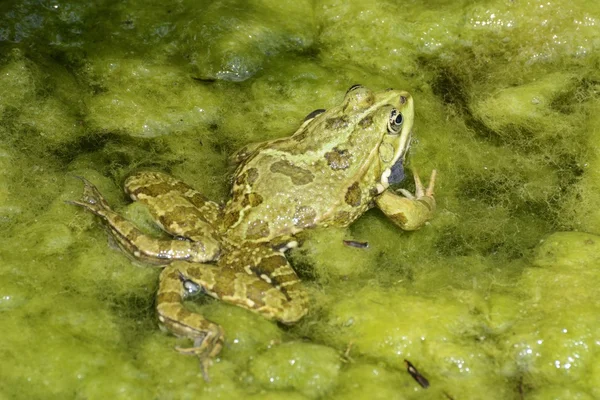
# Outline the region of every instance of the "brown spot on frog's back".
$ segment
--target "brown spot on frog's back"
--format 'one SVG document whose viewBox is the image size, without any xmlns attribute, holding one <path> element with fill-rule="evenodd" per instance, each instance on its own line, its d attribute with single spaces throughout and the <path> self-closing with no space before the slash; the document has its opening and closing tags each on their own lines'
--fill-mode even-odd
<svg viewBox="0 0 600 400">
<path fill-rule="evenodd" d="M 254 168 L 250 168 L 237 176 L 235 179 L 235 184 L 239 186 L 247 186 L 245 185 L 251 186 L 255 183 L 258 178 L 259 174 L 257 169 L 253 167 Z"/>
<path fill-rule="evenodd" d="M 225 214 L 223 220 L 223 224 L 225 229 L 229 228 L 238 221 L 239 217 L 239 212 L 237 211 L 233 211 Z"/>
<path fill-rule="evenodd" d="M 365 129 L 371 126 L 373 122 L 373 120 L 371 116 L 368 116 L 359 121 L 359 126 L 364 129 Z"/>
<path fill-rule="evenodd" d="M 263 202 L 263 200 L 262 196 L 256 193 L 246 193 L 248 194 L 244 194 L 244 197 L 241 203 L 242 206 L 245 207 L 249 205 L 252 207 L 255 207 L 259 205 Z"/>
<path fill-rule="evenodd" d="M 263 271 L 270 274 L 277 270 L 278 268 L 283 267 L 288 265 L 286 258 L 284 256 L 277 254 L 262 258 L 258 266 Z"/>
<path fill-rule="evenodd" d="M 247 176 L 246 172 L 240 174 L 236 177 L 235 178 L 235 184 L 238 185 L 242 186 L 245 184 Z"/>
<path fill-rule="evenodd" d="M 332 170 L 343 170 L 347 169 L 350 165 L 350 160 L 351 156 L 348 150 L 341 150 L 336 147 L 331 151 L 325 153 L 325 157 L 329 166 L 330 166 Z"/>
<path fill-rule="evenodd" d="M 337 130 L 338 129 L 342 129 L 347 127 L 349 123 L 349 119 L 347 115 L 343 115 L 339 117 L 333 117 L 326 120 L 325 125 L 327 129 Z"/>
<path fill-rule="evenodd" d="M 257 168 L 256 168 L 252 167 L 254 168 L 250 168 L 246 171 L 247 173 L 247 182 L 250 186 L 251 185 L 256 182 L 257 179 L 259 175 Z"/>
<path fill-rule="evenodd" d="M 270 171 L 274 173 L 281 174 L 287 176 L 291 179 L 293 184 L 298 186 L 305 185 L 313 181 L 314 175 L 309 171 L 297 166 L 286 160 L 281 160 L 273 163 L 270 167 Z"/>
<path fill-rule="evenodd" d="M 350 213 L 346 211 L 339 211 L 335 214 L 334 218 L 334 222 L 338 225 L 343 225 L 347 224 L 350 219 Z"/>
<path fill-rule="evenodd" d="M 348 188 L 345 197 L 345 202 L 349 205 L 353 207 L 358 207 L 361 203 L 361 190 L 358 183 L 356 182 L 349 187 Z"/>
</svg>

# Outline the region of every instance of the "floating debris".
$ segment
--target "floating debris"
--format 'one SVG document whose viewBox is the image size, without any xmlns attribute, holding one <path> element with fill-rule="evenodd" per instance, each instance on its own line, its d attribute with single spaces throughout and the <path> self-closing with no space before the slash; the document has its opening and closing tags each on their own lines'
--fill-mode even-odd
<svg viewBox="0 0 600 400">
<path fill-rule="evenodd" d="M 349 363 L 353 363 L 354 361 L 350 355 L 350 353 L 352 349 L 354 343 L 352 342 L 353 341 L 349 342 L 346 349 L 342 355 L 342 357 L 341 355 L 342 362 Z"/>
<path fill-rule="evenodd" d="M 408 372 L 419 385 L 424 388 L 428 388 L 429 386 L 429 381 L 422 375 L 419 372 L 414 366 L 412 363 L 405 359 L 404 359 L 407 369 Z"/>
<path fill-rule="evenodd" d="M 364 249 L 369 247 L 369 243 L 367 242 L 363 242 L 351 240 L 343 240 L 343 242 L 346 246 Z"/>
<path fill-rule="evenodd" d="M 455 399 L 451 396 L 445 391 L 442 392 L 448 400 L 453 400 Z"/>
</svg>

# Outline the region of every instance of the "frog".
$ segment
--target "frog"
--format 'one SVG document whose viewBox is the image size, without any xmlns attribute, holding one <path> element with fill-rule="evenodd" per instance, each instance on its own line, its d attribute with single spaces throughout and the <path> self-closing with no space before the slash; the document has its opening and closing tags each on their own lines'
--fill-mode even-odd
<svg viewBox="0 0 600 400">
<path fill-rule="evenodd" d="M 298 276 L 286 258 L 286 252 L 297 246 L 302 234 L 316 227 L 347 227 L 369 209 L 376 207 L 396 225 L 406 231 L 418 230 L 433 218 L 436 206 L 434 195 L 436 169 L 432 171 L 428 187 L 423 186 L 418 174 L 414 171 L 415 193 L 402 189 L 397 193 L 389 187 L 402 180 L 405 162 L 412 139 L 414 120 L 414 100 L 407 91 L 391 89 L 374 92 L 361 84 L 349 88 L 340 104 L 328 109 L 318 109 L 307 115 L 292 135 L 244 146 L 231 156 L 235 171 L 232 178 L 230 199 L 224 204 L 211 201 L 193 187 L 166 173 L 154 171 L 137 171 L 125 180 L 124 187 L 131 199 L 145 205 L 153 219 L 169 237 L 157 237 L 144 233 L 139 227 L 113 210 L 97 188 L 81 176 L 84 186 L 82 198 L 68 203 L 80 206 L 99 217 L 119 246 L 135 259 L 161 267 L 156 303 L 159 324 L 175 335 L 191 339 L 191 347 L 176 347 L 179 352 L 199 357 L 203 376 L 208 380 L 207 368 L 224 346 L 225 333 L 220 325 L 187 308 L 184 303 L 191 296 L 200 293 L 254 312 L 283 324 L 294 324 L 309 312 L 309 297 Z"/>
</svg>

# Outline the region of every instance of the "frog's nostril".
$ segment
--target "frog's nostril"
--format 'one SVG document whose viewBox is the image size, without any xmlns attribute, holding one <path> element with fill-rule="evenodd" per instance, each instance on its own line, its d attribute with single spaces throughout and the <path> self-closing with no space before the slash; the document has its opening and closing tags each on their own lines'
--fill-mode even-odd
<svg viewBox="0 0 600 400">
<path fill-rule="evenodd" d="M 400 96 L 400 102 L 401 104 L 405 104 L 407 100 L 408 99 L 404 96 Z"/>
</svg>

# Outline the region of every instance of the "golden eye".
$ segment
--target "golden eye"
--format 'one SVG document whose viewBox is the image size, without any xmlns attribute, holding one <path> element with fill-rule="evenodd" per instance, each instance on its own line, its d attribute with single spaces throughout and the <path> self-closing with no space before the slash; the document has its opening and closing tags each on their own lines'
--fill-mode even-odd
<svg viewBox="0 0 600 400">
<path fill-rule="evenodd" d="M 390 114 L 390 118 L 388 124 L 388 133 L 393 134 L 398 134 L 400 131 L 402 127 L 403 123 L 403 116 L 401 112 L 399 112 L 395 109 L 393 110 L 392 110 Z"/>
</svg>

